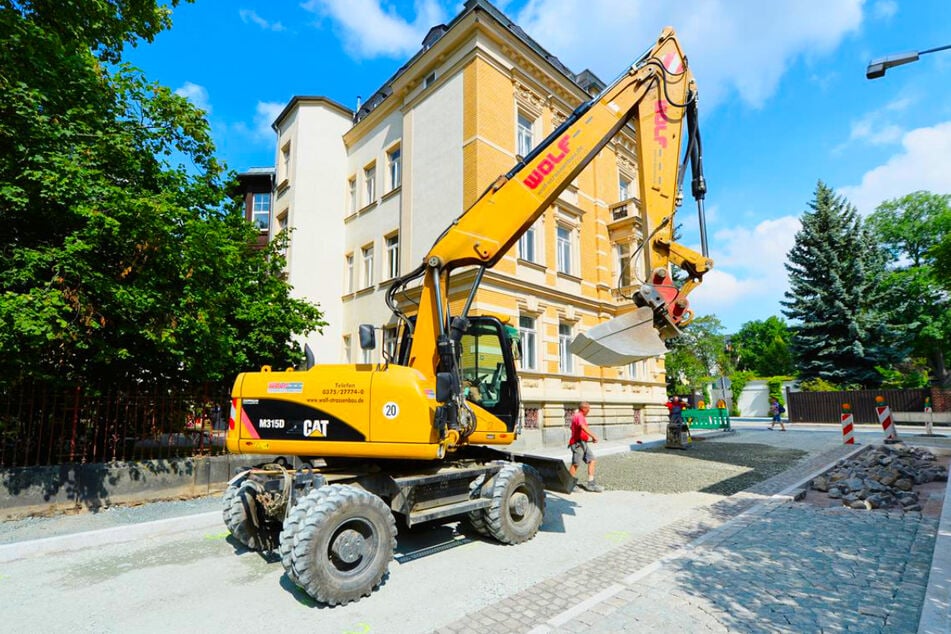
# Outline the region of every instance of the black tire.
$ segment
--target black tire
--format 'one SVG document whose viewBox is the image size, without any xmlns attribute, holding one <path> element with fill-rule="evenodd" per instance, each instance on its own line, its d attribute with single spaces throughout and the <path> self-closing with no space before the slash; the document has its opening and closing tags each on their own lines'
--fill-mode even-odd
<svg viewBox="0 0 951 634">
<path fill-rule="evenodd" d="M 251 550 L 259 550 L 261 546 L 252 532 L 244 503 L 244 497 L 254 495 L 263 490 L 260 484 L 251 480 L 244 480 L 241 484 L 235 487 L 233 493 L 229 496 L 232 486 L 226 491 L 222 501 L 226 504 L 224 511 L 224 518 L 225 524 L 235 539 Z"/>
<path fill-rule="evenodd" d="M 486 522 L 486 509 L 477 509 L 479 510 L 467 512 L 467 518 L 470 525 L 476 533 L 485 536 L 489 536 L 489 531 Z M 470 492 L 470 497 L 478 497 L 482 495 L 482 490 L 485 480 L 484 473 L 471 483 L 469 488 Z"/>
<path fill-rule="evenodd" d="M 333 487 L 306 515 L 298 528 L 291 558 L 292 567 L 297 584 L 316 600 L 331 605 L 345 604 L 369 595 L 383 580 L 396 546 L 396 523 L 390 509 L 382 499 L 361 489 L 345 485 Z"/>
<path fill-rule="evenodd" d="M 299 500 L 284 520 L 282 530 L 279 537 L 279 552 L 282 564 L 289 579 L 299 585 L 297 577 L 292 564 L 293 550 L 300 525 L 310 510 L 331 491 L 335 487 L 327 485 L 311 490 L 308 494 Z"/>
<path fill-rule="evenodd" d="M 533 539 L 544 519 L 545 503 L 545 494 L 542 480 L 536 469 L 528 465 L 514 463 L 506 466 L 497 474 L 492 492 L 492 501 L 485 514 L 488 531 L 497 540 L 506 544 L 517 544 Z"/>
<path fill-rule="evenodd" d="M 231 522 L 232 518 L 231 513 L 231 508 L 239 487 L 239 484 L 229 484 L 222 496 L 222 513 L 224 523 L 229 532 L 233 532 L 233 527 Z"/>
</svg>

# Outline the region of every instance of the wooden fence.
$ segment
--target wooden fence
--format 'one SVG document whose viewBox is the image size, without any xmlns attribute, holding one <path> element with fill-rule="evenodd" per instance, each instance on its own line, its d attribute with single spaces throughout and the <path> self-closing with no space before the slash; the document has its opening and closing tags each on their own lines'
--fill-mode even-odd
<svg viewBox="0 0 951 634">
<path fill-rule="evenodd" d="M 86 386 L 61 387 L 39 382 L 31 382 L 14 386 L 0 386 L 0 468 L 59 465 L 221 453 L 230 404 L 229 395 L 219 388 L 143 385 L 127 387 L 111 386 L 95 391 Z"/>
<path fill-rule="evenodd" d="M 851 405 L 855 423 L 878 423 L 875 397 L 881 396 L 892 411 L 901 411 L 924 412 L 925 399 L 931 396 L 931 390 L 926 388 L 920 389 L 902 389 L 858 390 L 831 392 L 794 392 L 786 390 L 787 414 L 791 422 L 819 422 L 828 423 L 841 421 L 842 405 L 847 403 Z"/>
</svg>

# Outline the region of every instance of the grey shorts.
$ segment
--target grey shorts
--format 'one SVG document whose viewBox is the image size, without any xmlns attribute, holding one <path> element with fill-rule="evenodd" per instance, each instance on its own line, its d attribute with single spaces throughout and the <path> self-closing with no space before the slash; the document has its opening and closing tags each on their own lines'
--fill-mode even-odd
<svg viewBox="0 0 951 634">
<path fill-rule="evenodd" d="M 572 465 L 579 465 L 583 462 L 587 464 L 595 460 L 595 456 L 588 442 L 581 441 L 570 446 L 572 453 Z"/>
</svg>

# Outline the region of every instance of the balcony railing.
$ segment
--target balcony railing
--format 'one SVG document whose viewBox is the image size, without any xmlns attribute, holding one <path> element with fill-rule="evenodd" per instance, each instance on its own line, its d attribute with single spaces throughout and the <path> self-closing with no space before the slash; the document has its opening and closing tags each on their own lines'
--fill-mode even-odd
<svg viewBox="0 0 951 634">
<path fill-rule="evenodd" d="M 638 213 L 639 201 L 635 198 L 630 198 L 610 205 L 609 209 L 611 213 L 612 221 L 613 222 L 619 221 L 624 219 L 637 217 Z"/>
</svg>

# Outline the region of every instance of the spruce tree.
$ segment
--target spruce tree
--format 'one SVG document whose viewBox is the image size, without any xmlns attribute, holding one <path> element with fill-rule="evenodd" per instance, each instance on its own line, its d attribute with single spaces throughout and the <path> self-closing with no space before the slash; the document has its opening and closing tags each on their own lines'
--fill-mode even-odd
<svg viewBox="0 0 951 634">
<path fill-rule="evenodd" d="M 885 255 L 862 223 L 854 207 L 820 181 L 817 185 L 815 197 L 802 217 L 802 227 L 787 258 L 786 268 L 789 274 L 790 288 L 782 302 L 784 316 L 799 323 L 794 328 L 791 347 L 801 379 L 821 378 L 843 386 L 877 386 L 882 380 L 875 366 L 887 366 L 904 355 L 904 339 L 891 322 L 889 308 L 882 296 L 882 283 L 885 273 Z"/>
</svg>

